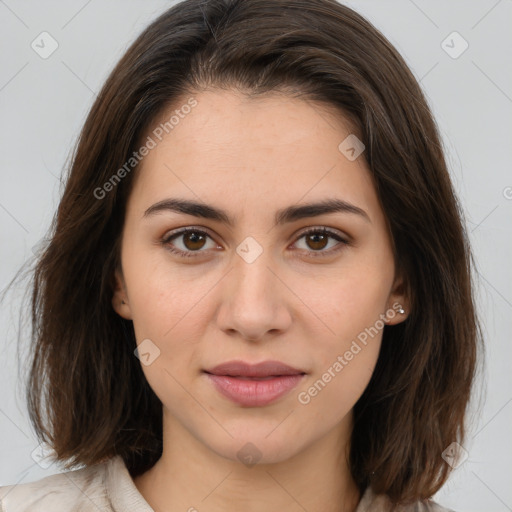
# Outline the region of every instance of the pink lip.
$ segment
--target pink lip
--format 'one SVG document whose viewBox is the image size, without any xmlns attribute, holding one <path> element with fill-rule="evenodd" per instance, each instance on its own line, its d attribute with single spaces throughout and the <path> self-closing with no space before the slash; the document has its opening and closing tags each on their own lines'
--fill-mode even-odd
<svg viewBox="0 0 512 512">
<path fill-rule="evenodd" d="M 291 390 L 301 381 L 305 374 L 302 370 L 295 369 L 278 361 L 266 361 L 255 365 L 251 365 L 242 361 L 233 361 L 223 363 L 205 372 L 220 393 L 234 402 L 247 407 L 264 406 L 273 402 Z"/>
</svg>

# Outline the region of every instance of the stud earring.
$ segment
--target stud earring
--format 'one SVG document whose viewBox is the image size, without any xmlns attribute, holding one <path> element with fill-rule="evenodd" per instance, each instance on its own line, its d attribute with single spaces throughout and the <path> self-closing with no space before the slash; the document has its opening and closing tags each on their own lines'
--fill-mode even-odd
<svg viewBox="0 0 512 512">
<path fill-rule="evenodd" d="M 405 311 L 401 306 L 400 309 L 398 311 L 400 314 L 404 314 L 405 312 Z"/>
</svg>

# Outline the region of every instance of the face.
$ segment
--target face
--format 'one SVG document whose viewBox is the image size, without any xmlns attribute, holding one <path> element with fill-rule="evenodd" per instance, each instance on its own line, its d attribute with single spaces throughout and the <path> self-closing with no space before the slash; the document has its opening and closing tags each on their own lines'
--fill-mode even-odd
<svg viewBox="0 0 512 512">
<path fill-rule="evenodd" d="M 383 325 L 401 322 L 406 316 L 397 312 L 400 303 L 407 310 L 400 279 L 396 273 L 389 230 L 362 153 L 356 160 L 338 146 L 352 133 L 340 113 L 327 111 L 319 105 L 277 94 L 249 100 L 239 93 L 212 90 L 193 95 L 197 104 L 166 133 L 149 134 L 156 143 L 142 161 L 128 203 L 122 236 L 121 265 L 112 304 L 121 317 L 132 319 L 144 375 L 164 406 L 164 429 L 185 433 L 202 447 L 229 459 L 240 458 L 240 449 L 254 451 L 263 463 L 286 460 L 330 435 L 350 430 L 352 408 L 369 382 L 379 354 Z M 207 372 L 223 362 L 242 361 L 250 365 L 270 360 L 282 363 L 294 369 L 286 377 L 282 368 L 269 368 L 265 378 L 219 369 L 217 377 Z M 171 207 L 170 199 L 198 203 L 202 208 Z M 342 207 L 306 209 L 300 207 L 329 201 Z M 161 117 L 168 121 L 172 112 Z"/>
</svg>

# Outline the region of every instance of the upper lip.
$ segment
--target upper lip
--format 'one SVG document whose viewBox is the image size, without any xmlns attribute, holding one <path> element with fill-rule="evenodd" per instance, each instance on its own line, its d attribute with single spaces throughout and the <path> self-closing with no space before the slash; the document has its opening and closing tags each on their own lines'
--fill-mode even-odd
<svg viewBox="0 0 512 512">
<path fill-rule="evenodd" d="M 279 361 L 268 360 L 256 364 L 252 364 L 241 361 L 231 361 L 225 362 L 205 371 L 210 374 L 228 376 L 257 377 L 292 375 L 304 374 L 304 371 L 294 368 Z"/>
</svg>

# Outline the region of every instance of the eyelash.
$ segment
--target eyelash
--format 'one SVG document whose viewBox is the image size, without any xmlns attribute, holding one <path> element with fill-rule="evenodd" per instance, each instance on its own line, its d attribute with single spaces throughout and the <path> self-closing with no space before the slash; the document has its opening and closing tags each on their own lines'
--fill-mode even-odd
<svg viewBox="0 0 512 512">
<path fill-rule="evenodd" d="M 315 234 L 327 235 L 327 236 L 340 242 L 336 247 L 326 251 L 321 250 L 317 251 L 309 250 L 309 257 L 323 257 L 332 255 L 343 249 L 345 245 L 350 245 L 350 243 L 335 232 L 325 228 L 311 228 L 301 234 L 297 240 L 297 241 L 308 235 Z M 161 242 L 171 253 L 176 254 L 181 257 L 197 257 L 200 253 L 207 252 L 203 250 L 193 251 L 184 251 L 177 249 L 170 244 L 170 241 L 188 233 L 193 233 L 207 236 L 207 237 L 212 238 L 208 233 L 200 229 L 189 227 L 170 234 L 162 239 Z"/>
</svg>

